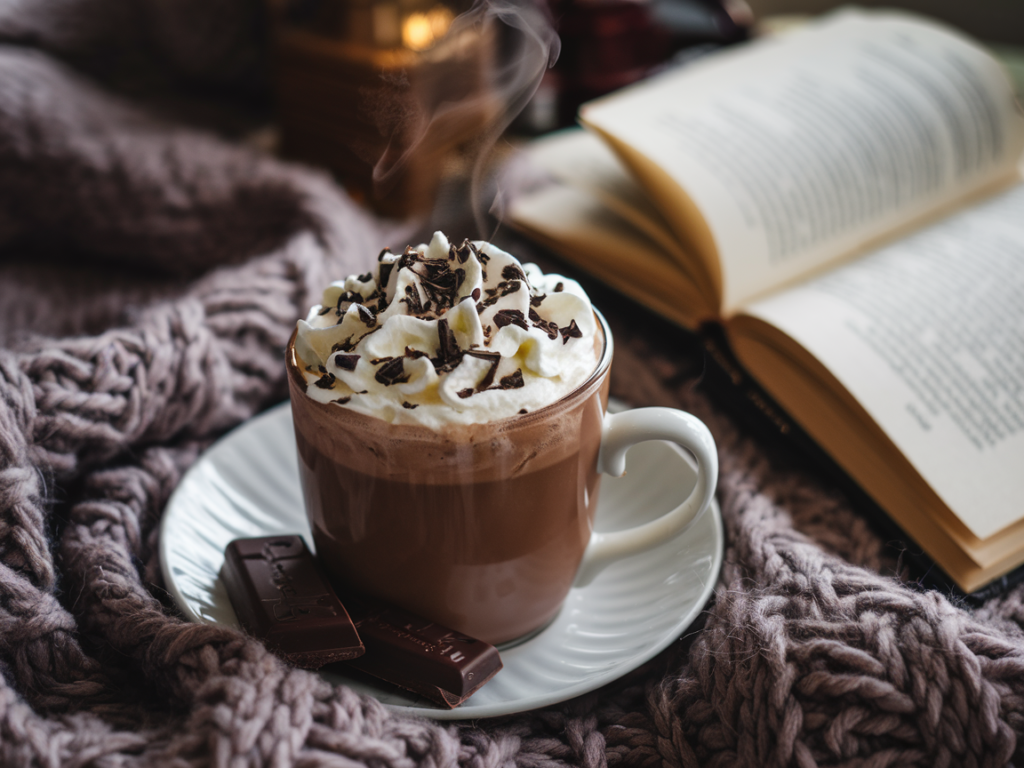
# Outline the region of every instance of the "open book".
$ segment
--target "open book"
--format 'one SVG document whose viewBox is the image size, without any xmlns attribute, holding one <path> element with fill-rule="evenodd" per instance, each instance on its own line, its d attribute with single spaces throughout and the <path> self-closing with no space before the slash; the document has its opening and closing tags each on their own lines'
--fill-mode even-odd
<svg viewBox="0 0 1024 768">
<path fill-rule="evenodd" d="M 786 411 L 966 593 L 1024 564 L 1024 190 L 1017 167 L 1024 145 L 1024 121 L 1005 70 L 985 49 L 941 25 L 903 13 L 845 10 L 790 33 L 732 48 L 584 106 L 580 116 L 585 128 L 542 138 L 529 148 L 531 158 L 555 180 L 515 199 L 509 213 L 513 224 L 582 268 L 688 328 L 717 321 L 738 361 Z"/>
</svg>

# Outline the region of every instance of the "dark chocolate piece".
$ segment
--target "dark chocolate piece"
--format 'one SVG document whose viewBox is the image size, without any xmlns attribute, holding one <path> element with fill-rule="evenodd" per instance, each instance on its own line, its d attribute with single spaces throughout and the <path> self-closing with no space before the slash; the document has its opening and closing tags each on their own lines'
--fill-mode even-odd
<svg viewBox="0 0 1024 768">
<path fill-rule="evenodd" d="M 476 391 L 482 391 L 488 389 L 493 382 L 495 374 L 501 360 L 501 356 L 499 352 L 471 350 L 465 354 L 481 359 L 490 363 L 489 369 L 476 387 Z"/>
<path fill-rule="evenodd" d="M 221 576 L 239 621 L 247 631 L 264 642 L 268 648 L 297 666 L 314 669 L 333 662 L 353 659 L 364 653 L 364 646 L 345 608 L 334 593 L 302 538 L 297 534 L 233 540 L 227 547 Z"/>
<path fill-rule="evenodd" d="M 345 595 L 345 600 L 366 649 L 366 654 L 350 661 L 347 665 L 397 686 L 421 695 L 442 706 L 454 708 L 463 703 L 493 677 L 503 665 L 495 646 L 396 608 L 366 598 Z"/>
<path fill-rule="evenodd" d="M 521 369 L 517 368 L 515 372 L 501 378 L 499 383 L 500 389 L 505 390 L 518 388 L 522 388 L 525 384 Z"/>
<path fill-rule="evenodd" d="M 577 325 L 575 319 L 572 319 L 567 327 L 558 329 L 563 338 L 563 344 L 567 343 L 569 338 L 581 338 L 583 334 Z"/>
<path fill-rule="evenodd" d="M 518 266 L 510 264 L 503 268 L 502 273 L 502 278 L 506 280 L 526 280 L 525 274 Z"/>
<path fill-rule="evenodd" d="M 520 310 L 510 309 L 506 309 L 495 312 L 494 320 L 495 324 L 500 328 L 504 327 L 511 324 L 517 325 L 525 330 L 529 329 L 524 315 Z"/>
<path fill-rule="evenodd" d="M 409 375 L 404 372 L 404 358 L 399 357 L 381 359 L 382 364 L 375 373 L 375 379 L 380 383 L 388 386 L 408 381 Z"/>
<path fill-rule="evenodd" d="M 328 389 L 333 387 L 335 380 L 334 374 L 326 372 L 315 382 L 314 382 L 317 387 L 323 389 Z"/>
<path fill-rule="evenodd" d="M 352 354 L 336 354 L 334 360 L 337 367 L 344 370 L 350 371 L 354 371 L 360 358 L 360 355 Z"/>
</svg>

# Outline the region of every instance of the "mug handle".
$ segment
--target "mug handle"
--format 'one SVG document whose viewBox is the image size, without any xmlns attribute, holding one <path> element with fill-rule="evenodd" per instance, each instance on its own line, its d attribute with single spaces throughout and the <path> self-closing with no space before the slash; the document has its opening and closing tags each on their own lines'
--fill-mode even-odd
<svg viewBox="0 0 1024 768">
<path fill-rule="evenodd" d="M 604 415 L 598 471 L 617 477 L 625 474 L 625 454 L 634 444 L 650 440 L 666 440 L 675 443 L 693 454 L 698 464 L 696 485 L 686 500 L 669 512 L 647 523 L 622 531 L 606 533 L 593 532 L 576 576 L 573 587 L 587 586 L 603 568 L 616 560 L 639 553 L 665 541 L 689 527 L 708 508 L 716 489 L 718 474 L 718 460 L 715 442 L 706 425 L 694 416 L 681 410 L 661 407 L 648 407 Z"/>
</svg>

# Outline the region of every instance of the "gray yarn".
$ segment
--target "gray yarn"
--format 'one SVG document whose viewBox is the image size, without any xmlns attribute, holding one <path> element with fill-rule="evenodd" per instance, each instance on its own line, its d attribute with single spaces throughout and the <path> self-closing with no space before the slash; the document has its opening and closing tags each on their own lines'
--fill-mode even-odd
<svg viewBox="0 0 1024 768">
<path fill-rule="evenodd" d="M 158 521 L 172 489 L 202 451 L 227 430 L 285 397 L 281 351 L 294 322 L 328 279 L 365 269 L 381 245 L 405 236 L 362 212 L 324 176 L 266 158 L 204 133 L 155 118 L 83 76 L 108 77 L 96 51 L 127 54 L 167 80 L 180 76 L 233 87 L 257 81 L 258 45 L 239 32 L 253 28 L 252 7 L 241 0 L 183 4 L 116 0 L 0 1 L 0 759 L 4 765 L 547 766 L 905 766 L 997 766 L 1023 761 L 1017 738 L 1024 730 L 1024 591 L 1020 587 L 972 611 L 899 581 L 900 566 L 844 498 L 749 437 L 693 387 L 700 361 L 650 330 L 665 327 L 609 310 L 618 345 L 612 393 L 634 403 L 682 406 L 709 423 L 721 449 L 720 495 L 728 546 L 715 597 L 693 630 L 649 663 L 603 689 L 553 707 L 494 720 L 446 725 L 392 715 L 376 701 L 283 664 L 258 643 L 234 631 L 184 622 L 161 589 L 157 556 Z M 160 19 L 161 44 L 152 43 L 152 27 L 116 23 L 125 13 Z M 202 56 L 189 55 L 189 29 L 234 31 L 203 36 Z"/>
</svg>

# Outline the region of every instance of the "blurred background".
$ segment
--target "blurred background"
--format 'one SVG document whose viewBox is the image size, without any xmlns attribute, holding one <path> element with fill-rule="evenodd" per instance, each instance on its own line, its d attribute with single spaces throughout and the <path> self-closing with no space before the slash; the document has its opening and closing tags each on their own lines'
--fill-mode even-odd
<svg viewBox="0 0 1024 768">
<path fill-rule="evenodd" d="M 268 0 L 275 121 L 274 148 L 286 157 L 331 169 L 354 196 L 383 215 L 398 217 L 428 213 L 436 203 L 440 183 L 447 176 L 479 165 L 499 136 L 514 142 L 573 124 L 580 104 L 672 67 L 681 66 L 711 51 L 761 35 L 774 33 L 840 5 L 826 0 L 490 0 L 486 5 L 466 0 Z M 1024 3 L 1019 0 L 908 0 L 884 3 L 869 0 L 858 5 L 900 7 L 941 19 L 993 46 L 1019 78 L 1024 79 Z"/>
</svg>

